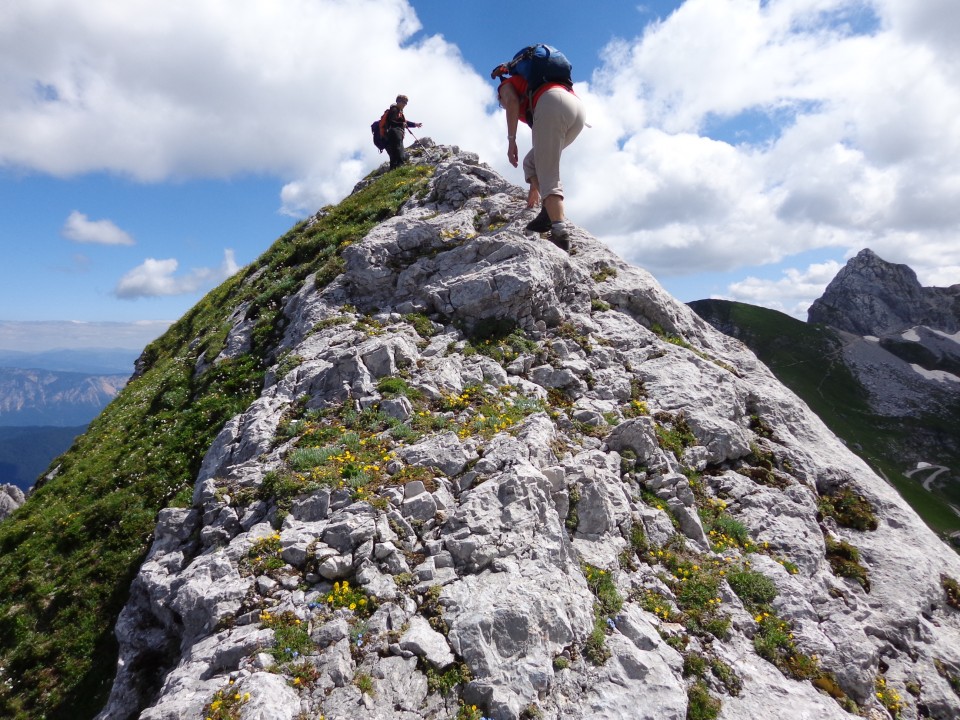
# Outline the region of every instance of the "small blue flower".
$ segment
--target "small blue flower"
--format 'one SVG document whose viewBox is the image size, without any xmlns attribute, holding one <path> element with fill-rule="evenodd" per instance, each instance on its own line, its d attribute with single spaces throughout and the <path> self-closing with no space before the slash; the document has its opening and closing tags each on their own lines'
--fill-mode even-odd
<svg viewBox="0 0 960 720">
<path fill-rule="evenodd" d="M 611 630 L 615 630 L 616 629 L 616 625 L 612 618 L 607 618 L 606 621 L 607 625 Z"/>
</svg>

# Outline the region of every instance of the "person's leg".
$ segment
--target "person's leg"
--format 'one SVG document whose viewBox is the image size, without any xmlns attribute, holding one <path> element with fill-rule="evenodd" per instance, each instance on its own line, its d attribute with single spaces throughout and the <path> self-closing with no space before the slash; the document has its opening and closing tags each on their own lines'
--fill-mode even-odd
<svg viewBox="0 0 960 720">
<path fill-rule="evenodd" d="M 529 184 L 529 188 L 527 200 L 527 208 L 535 208 L 541 200 L 539 180 L 536 173 L 534 150 L 530 150 L 524 158 L 523 165 L 525 179 Z M 550 221 L 547 215 L 545 208 L 541 208 L 540 212 L 535 219 L 526 225 L 526 231 L 541 233 L 550 230 Z"/>
<path fill-rule="evenodd" d="M 534 161 L 544 206 L 552 222 L 564 220 L 563 201 L 563 190 L 560 178 L 559 167 L 562 150 L 571 144 L 583 128 L 584 120 L 582 104 L 576 96 L 562 89 L 558 88 L 547 91 L 539 100 L 534 117 Z"/>
<path fill-rule="evenodd" d="M 390 128 L 386 134 L 386 147 L 390 160 L 390 168 L 394 169 L 403 164 L 402 134 L 395 128 Z"/>
<path fill-rule="evenodd" d="M 393 143 L 388 141 L 386 145 L 386 149 L 389 157 L 390 169 L 394 169 L 399 165 L 400 161 L 398 154 L 397 149 Z"/>
<path fill-rule="evenodd" d="M 563 196 L 558 194 L 552 194 L 543 199 L 543 206 L 551 222 L 563 221 L 565 217 L 563 201 Z"/>
<path fill-rule="evenodd" d="M 576 96 L 561 89 L 547 91 L 539 100 L 534 119 L 534 143 L 535 157 L 545 213 L 550 222 L 550 241 L 569 252 L 569 228 L 565 222 L 563 190 L 559 174 L 559 164 L 562 151 L 573 142 L 583 128 L 585 119 L 582 104 Z"/>
</svg>

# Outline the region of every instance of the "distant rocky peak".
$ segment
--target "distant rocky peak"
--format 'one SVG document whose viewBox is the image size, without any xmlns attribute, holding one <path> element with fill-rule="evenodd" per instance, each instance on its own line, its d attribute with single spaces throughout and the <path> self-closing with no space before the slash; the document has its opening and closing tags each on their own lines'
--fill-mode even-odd
<svg viewBox="0 0 960 720">
<path fill-rule="evenodd" d="M 905 330 L 918 325 L 924 325 L 947 332 L 956 332 L 960 327 L 960 285 L 944 288 L 928 288 L 921 286 L 914 271 L 906 265 L 887 262 L 869 249 L 863 249 L 845 265 L 827 287 L 823 295 L 812 304 L 808 312 L 808 322 L 828 325 L 854 334 L 880 336 Z"/>
</svg>

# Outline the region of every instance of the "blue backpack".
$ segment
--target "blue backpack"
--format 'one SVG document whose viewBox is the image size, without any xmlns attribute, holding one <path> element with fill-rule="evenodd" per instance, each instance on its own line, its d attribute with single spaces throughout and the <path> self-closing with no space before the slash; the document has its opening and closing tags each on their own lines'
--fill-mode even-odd
<svg viewBox="0 0 960 720">
<path fill-rule="evenodd" d="M 562 52 L 551 46 L 541 43 L 527 47 L 517 53 L 507 67 L 511 73 L 520 75 L 527 81 L 528 93 L 532 94 L 542 85 L 547 82 L 556 82 L 572 88 L 572 66 Z"/>
</svg>

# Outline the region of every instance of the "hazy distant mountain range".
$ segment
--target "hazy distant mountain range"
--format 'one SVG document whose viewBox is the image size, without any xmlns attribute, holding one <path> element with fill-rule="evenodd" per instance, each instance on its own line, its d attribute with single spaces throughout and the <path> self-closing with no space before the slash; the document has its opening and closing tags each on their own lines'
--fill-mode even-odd
<svg viewBox="0 0 960 720">
<path fill-rule="evenodd" d="M 39 352 L 26 352 L 0 349 L 0 368 L 34 368 L 60 372 L 71 372 L 95 375 L 132 375 L 134 362 L 140 354 L 140 350 L 120 348 L 93 348 L 91 349 L 58 349 Z"/>
<path fill-rule="evenodd" d="M 93 375 L 69 372 L 58 372 L 40 369 L 0 368 L 0 426 L 47 426 L 62 427 L 86 424 L 113 398 L 126 383 L 129 375 Z"/>
<path fill-rule="evenodd" d="M 133 370 L 133 362 L 139 351 L 126 349 L 87 349 L 81 350 L 54 350 L 37 353 L 29 353 L 5 350 L 0 351 L 0 484 L 8 483 L 27 490 L 46 469 L 52 460 L 67 449 L 73 441 L 125 385 Z"/>
</svg>

